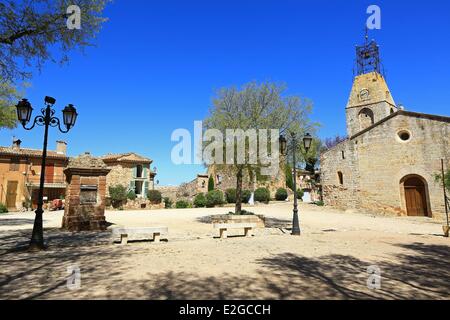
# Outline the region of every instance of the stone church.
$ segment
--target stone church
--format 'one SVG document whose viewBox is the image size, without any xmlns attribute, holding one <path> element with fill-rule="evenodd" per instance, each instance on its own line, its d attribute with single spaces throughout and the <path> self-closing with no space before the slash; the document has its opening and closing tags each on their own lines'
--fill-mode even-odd
<svg viewBox="0 0 450 320">
<path fill-rule="evenodd" d="M 357 209 L 370 212 L 403 216 L 421 216 L 442 219 L 446 216 L 442 183 L 436 182 L 435 176 L 441 172 L 441 159 L 443 159 L 446 169 L 450 167 L 450 117 L 406 111 L 397 105 L 382 73 L 378 45 L 373 41 L 357 47 L 357 71 L 346 109 L 347 132 L 348 138 L 322 155 L 321 165 L 323 196 L 325 204 L 344 209 Z"/>
</svg>

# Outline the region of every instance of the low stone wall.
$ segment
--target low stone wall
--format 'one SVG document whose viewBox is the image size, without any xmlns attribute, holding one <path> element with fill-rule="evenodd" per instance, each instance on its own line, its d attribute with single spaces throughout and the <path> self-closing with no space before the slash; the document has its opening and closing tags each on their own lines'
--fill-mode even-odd
<svg viewBox="0 0 450 320">
<path fill-rule="evenodd" d="M 122 206 L 124 210 L 150 210 L 163 209 L 164 207 L 164 203 L 158 204 L 152 204 L 149 200 L 145 199 L 136 199 L 134 200 L 128 200 L 126 204 Z"/>
<path fill-rule="evenodd" d="M 127 200 L 127 202 L 122 204 L 121 209 L 122 210 L 151 210 L 164 209 L 165 207 L 164 201 L 160 204 L 152 204 L 149 200 L 145 199 L 136 199 L 134 200 Z M 107 206 L 109 210 L 114 210 L 119 208 L 114 208 L 112 207 L 110 199 L 108 199 L 107 204 Z"/>
</svg>

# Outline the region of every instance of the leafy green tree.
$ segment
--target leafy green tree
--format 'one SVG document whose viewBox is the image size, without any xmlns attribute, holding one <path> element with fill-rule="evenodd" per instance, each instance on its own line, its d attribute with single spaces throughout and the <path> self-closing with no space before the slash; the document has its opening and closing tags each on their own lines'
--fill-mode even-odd
<svg viewBox="0 0 450 320">
<path fill-rule="evenodd" d="M 18 101 L 17 86 L 18 81 L 31 79 L 33 72 L 30 70 L 37 69 L 39 72 L 47 61 L 63 63 L 69 61 L 68 54 L 75 49 L 81 50 L 93 44 L 93 40 L 106 20 L 102 15 L 104 9 L 109 0 L 27 0 L 23 1 L 11 0 L 2 0 L 0 4 L 0 128 L 13 128 L 16 124 L 16 118 L 14 106 Z M 67 23 L 73 16 L 74 11 L 67 12 L 70 5 L 77 5 L 80 9 L 81 29 L 69 29 Z"/>
<path fill-rule="evenodd" d="M 272 83 L 265 83 L 259 84 L 254 81 L 245 85 L 240 89 L 233 87 L 220 89 L 213 100 L 213 106 L 208 117 L 204 122 L 206 129 L 216 129 L 222 132 L 224 136 L 224 146 L 226 146 L 226 129 L 241 129 L 245 131 L 249 129 L 271 129 L 275 128 L 280 129 L 280 133 L 293 132 L 300 136 L 307 132 L 315 133 L 316 124 L 312 123 L 309 117 L 312 110 L 312 104 L 309 100 L 303 99 L 297 96 L 285 96 L 286 86 Z M 235 153 L 234 165 L 224 165 L 216 164 L 219 170 L 225 168 L 231 171 L 236 177 L 236 198 L 235 213 L 240 215 L 242 208 L 242 190 L 243 176 L 244 172 L 248 172 L 249 176 L 258 172 L 262 165 L 260 164 L 238 164 L 236 152 Z"/>
<path fill-rule="evenodd" d="M 8 83 L 0 81 L 0 129 L 7 128 L 11 129 L 15 127 L 18 121 L 17 120 L 15 105 L 20 98 L 19 94 L 15 88 L 15 87 Z"/>
<path fill-rule="evenodd" d="M 215 187 L 214 184 L 214 180 L 212 176 L 210 176 L 208 180 L 208 191 L 213 191 Z"/>
</svg>

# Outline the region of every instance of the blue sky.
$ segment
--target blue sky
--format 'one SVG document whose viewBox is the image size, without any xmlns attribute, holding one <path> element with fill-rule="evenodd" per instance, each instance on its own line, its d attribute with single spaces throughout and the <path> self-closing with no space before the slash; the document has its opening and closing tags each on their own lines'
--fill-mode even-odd
<svg viewBox="0 0 450 320">
<path fill-rule="evenodd" d="M 177 166 L 171 163 L 170 152 L 175 143 L 170 140 L 172 131 L 178 128 L 193 130 L 194 121 L 205 119 L 216 89 L 224 86 L 241 85 L 252 80 L 285 82 L 288 86 L 288 93 L 308 97 L 314 101 L 313 120 L 321 122 L 320 137 L 327 137 L 345 133 L 345 107 L 352 82 L 355 45 L 363 41 L 367 7 L 371 4 L 378 4 L 382 10 L 382 29 L 369 34 L 379 42 L 388 83 L 396 102 L 404 104 L 407 110 L 450 116 L 450 2 L 446 0 L 412 1 L 403 0 L 385 1 L 330 0 L 326 1 L 274 0 L 184 1 L 115 0 L 104 13 L 110 18 L 97 38 L 97 47 L 87 49 L 85 55 L 74 51 L 70 64 L 63 67 L 48 63 L 40 74 L 36 74 L 26 95 L 36 109 L 41 106 L 45 95 L 54 96 L 58 101 L 56 107 L 58 114 L 67 102 L 78 106 L 79 120 L 75 128 L 68 134 L 62 135 L 53 129 L 50 133 L 50 149 L 54 148 L 56 139 L 67 140 L 70 156 L 89 151 L 95 155 L 134 151 L 153 159 L 161 186 L 192 180 L 196 174 L 205 171 L 202 166 L 189 165 Z M 22 139 L 24 147 L 41 148 L 42 128 L 27 132 L 19 127 L 14 130 L 1 130 L 0 145 L 10 145 L 13 135 Z"/>
</svg>

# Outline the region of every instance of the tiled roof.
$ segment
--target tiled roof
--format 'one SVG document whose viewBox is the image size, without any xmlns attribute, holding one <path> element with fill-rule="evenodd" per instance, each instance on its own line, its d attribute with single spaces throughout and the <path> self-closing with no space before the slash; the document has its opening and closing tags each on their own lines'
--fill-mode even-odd
<svg viewBox="0 0 450 320">
<path fill-rule="evenodd" d="M 32 149 L 28 149 L 22 148 L 18 149 L 14 149 L 10 147 L 0 147 L 0 155 L 12 156 L 17 157 L 34 157 L 41 158 L 42 156 L 42 150 Z M 65 154 L 57 153 L 58 152 L 48 150 L 47 153 L 47 157 L 51 158 L 60 159 L 67 159 L 67 156 Z"/>
<path fill-rule="evenodd" d="M 143 163 L 151 163 L 154 161 L 150 159 L 139 155 L 135 153 L 125 153 L 121 154 L 109 154 L 102 157 L 100 158 L 106 162 L 124 162 Z"/>
</svg>

